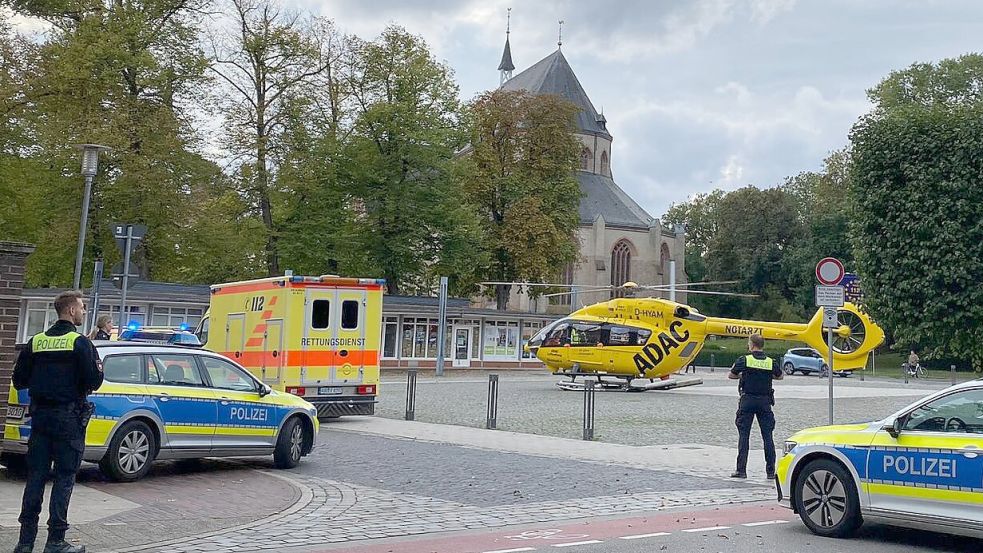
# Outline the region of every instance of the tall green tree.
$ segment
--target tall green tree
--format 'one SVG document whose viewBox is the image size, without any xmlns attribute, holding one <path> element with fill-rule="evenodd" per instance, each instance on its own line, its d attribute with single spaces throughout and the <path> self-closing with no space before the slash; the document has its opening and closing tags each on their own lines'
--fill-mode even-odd
<svg viewBox="0 0 983 553">
<path fill-rule="evenodd" d="M 278 249 L 280 230 L 274 203 L 276 194 L 291 192 L 276 190 L 277 160 L 285 154 L 276 150 L 283 146 L 284 130 L 319 82 L 319 77 L 329 70 L 335 58 L 326 49 L 322 30 L 331 23 L 317 18 L 304 18 L 297 14 L 285 12 L 276 0 L 231 0 L 234 24 L 215 45 L 212 69 L 227 86 L 223 104 L 226 116 L 227 149 L 238 162 L 235 177 L 241 194 L 246 197 L 260 219 L 266 232 L 265 256 L 267 273 L 271 276 L 280 274 L 280 255 Z"/>
<path fill-rule="evenodd" d="M 965 359 L 978 370 L 983 369 L 983 289 L 978 282 L 983 271 L 983 188 L 978 180 L 983 172 L 983 113 L 980 92 L 983 88 L 983 56 L 975 54 L 930 65 L 920 64 L 891 74 L 868 94 L 876 108 L 856 124 L 851 135 L 854 165 L 851 174 L 853 199 L 855 206 L 853 233 L 857 265 L 862 274 L 867 302 L 873 317 L 890 329 L 899 344 L 925 348 L 930 354 Z"/>
<path fill-rule="evenodd" d="M 42 18 L 55 25 L 39 48 L 39 54 L 21 91 L 26 108 L 25 124 L 30 127 L 31 147 L 27 154 L 46 164 L 57 179 L 28 179 L 23 185 L 37 185 L 37 198 L 44 211 L 38 220 L 45 221 L 34 237 L 40 248 L 29 261 L 28 280 L 33 285 L 70 283 L 75 247 L 73 221 L 78 221 L 82 190 L 78 169 L 79 155 L 73 144 L 95 142 L 113 147 L 113 153 L 103 156 L 93 191 L 87 257 L 104 257 L 110 264 L 120 258 L 110 234 L 110 222 L 119 221 L 147 224 L 150 229 L 143 250 L 145 277 L 164 279 L 178 278 L 176 260 L 189 252 L 180 249 L 194 231 L 193 202 L 201 200 L 200 191 L 220 174 L 196 152 L 197 145 L 190 106 L 198 104 L 207 61 L 197 46 L 200 11 L 205 4 L 189 0 L 149 0 L 104 4 L 69 0 L 56 3 L 28 0 L 13 3 L 19 13 Z"/>
<path fill-rule="evenodd" d="M 816 283 L 814 273 L 816 263 L 824 257 L 831 256 L 841 260 L 849 271 L 855 271 L 853 247 L 848 230 L 852 212 L 849 192 L 851 160 L 848 150 L 841 150 L 829 154 L 820 172 L 803 172 L 789 179 L 780 187 L 793 197 L 797 204 L 798 219 L 802 226 L 802 233 L 783 254 L 782 265 L 786 284 L 790 294 L 788 299 L 803 311 L 803 316 L 811 314 L 815 309 L 814 287 Z"/>
<path fill-rule="evenodd" d="M 741 280 L 740 290 L 759 294 L 761 298 L 750 301 L 722 296 L 719 305 L 723 313 L 754 317 L 786 319 L 801 316 L 788 302 L 789 292 L 783 276 L 782 260 L 788 250 L 803 233 L 795 200 L 784 189 L 774 188 L 762 190 L 750 186 L 729 193 L 723 197 L 716 209 L 716 232 L 710 240 L 706 256 L 708 277 L 712 280 Z"/>
<path fill-rule="evenodd" d="M 555 279 L 559 268 L 575 260 L 578 249 L 576 231 L 579 221 L 578 211 L 581 193 L 575 176 L 580 145 L 574 134 L 577 106 L 559 97 L 550 95 L 534 95 L 520 91 L 495 90 L 479 96 L 469 105 L 467 125 L 470 131 L 470 149 L 462 159 L 462 186 L 479 214 L 482 230 L 482 246 L 487 253 L 487 265 L 482 267 L 482 277 L 499 282 L 523 281 L 540 282 Z M 501 310 L 506 310 L 511 289 L 510 284 L 495 285 L 496 306 Z"/>
<path fill-rule="evenodd" d="M 345 167 L 341 182 L 348 192 L 345 204 L 352 215 L 346 227 L 341 263 L 351 271 L 385 277 L 389 294 L 432 290 L 437 275 L 464 272 L 473 265 L 475 237 L 473 218 L 461 191 L 450 178 L 455 152 L 464 144 L 458 128 L 458 89 L 449 66 L 436 60 L 423 39 L 394 26 L 387 28 L 376 40 L 370 42 L 354 39 L 351 48 L 350 88 L 355 109 L 354 127 L 345 148 Z"/>
</svg>

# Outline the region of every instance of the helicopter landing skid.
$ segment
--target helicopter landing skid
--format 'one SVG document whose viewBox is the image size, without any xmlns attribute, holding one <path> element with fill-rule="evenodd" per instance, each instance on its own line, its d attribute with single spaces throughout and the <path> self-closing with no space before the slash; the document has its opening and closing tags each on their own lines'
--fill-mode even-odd
<svg viewBox="0 0 983 553">
<path fill-rule="evenodd" d="M 638 379 L 630 381 L 615 382 L 607 381 L 602 378 L 597 378 L 597 374 L 589 373 L 595 380 L 598 391 L 609 391 L 640 392 L 652 390 L 665 390 L 702 384 L 703 380 L 699 378 L 658 380 L 651 382 L 646 379 Z M 583 391 L 586 387 L 583 382 L 569 381 L 556 382 L 557 387 L 565 391 Z M 639 384 L 634 383 L 641 380 Z"/>
</svg>

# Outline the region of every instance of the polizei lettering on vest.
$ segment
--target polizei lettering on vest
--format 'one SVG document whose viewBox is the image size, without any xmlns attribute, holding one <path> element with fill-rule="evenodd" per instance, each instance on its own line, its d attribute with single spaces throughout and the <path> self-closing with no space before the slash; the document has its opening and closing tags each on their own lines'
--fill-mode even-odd
<svg viewBox="0 0 983 553">
<path fill-rule="evenodd" d="M 952 458 L 945 458 L 902 456 L 885 455 L 883 459 L 883 469 L 886 474 L 890 471 L 900 475 L 917 476 L 931 476 L 945 478 L 956 478 L 956 460 Z"/>
<path fill-rule="evenodd" d="M 678 348 L 689 339 L 690 335 L 689 331 L 684 329 L 680 333 L 680 329 L 684 324 L 680 321 L 674 321 L 669 325 L 668 332 L 662 332 L 657 335 L 657 339 L 645 345 L 641 352 L 632 357 L 640 374 L 644 375 L 646 371 L 654 368 L 661 363 L 666 356 L 670 355 L 673 350 Z"/>
</svg>

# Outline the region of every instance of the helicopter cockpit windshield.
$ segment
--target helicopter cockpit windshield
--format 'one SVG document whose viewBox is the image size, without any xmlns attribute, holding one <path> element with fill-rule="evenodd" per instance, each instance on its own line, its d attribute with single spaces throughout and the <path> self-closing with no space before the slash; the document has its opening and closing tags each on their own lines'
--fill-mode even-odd
<svg viewBox="0 0 983 553">
<path fill-rule="evenodd" d="M 640 346 L 645 345 L 652 334 L 651 330 L 610 323 L 601 323 L 590 321 L 581 321 L 574 319 L 561 319 L 541 329 L 528 343 L 530 350 L 534 351 L 540 347 L 586 347 L 609 346 Z"/>
</svg>

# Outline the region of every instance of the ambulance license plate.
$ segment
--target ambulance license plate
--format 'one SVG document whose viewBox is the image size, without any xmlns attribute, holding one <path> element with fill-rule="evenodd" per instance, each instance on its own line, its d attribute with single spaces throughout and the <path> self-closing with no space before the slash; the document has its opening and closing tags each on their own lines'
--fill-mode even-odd
<svg viewBox="0 0 983 553">
<path fill-rule="evenodd" d="M 8 418 L 17 419 L 23 418 L 25 410 L 23 406 L 9 406 L 7 414 Z"/>
<path fill-rule="evenodd" d="M 339 387 L 319 387 L 319 395 L 343 395 L 343 388 Z"/>
</svg>

